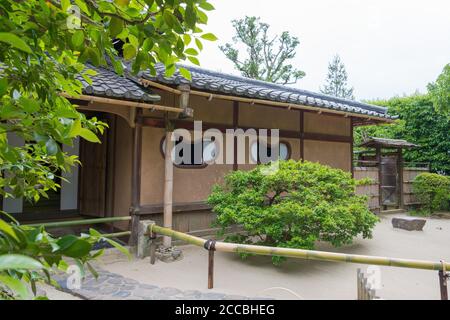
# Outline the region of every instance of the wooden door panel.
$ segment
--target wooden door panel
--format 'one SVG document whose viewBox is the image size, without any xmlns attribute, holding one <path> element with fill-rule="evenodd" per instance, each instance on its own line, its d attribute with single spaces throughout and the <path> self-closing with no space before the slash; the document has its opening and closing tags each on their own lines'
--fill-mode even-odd
<svg viewBox="0 0 450 320">
<path fill-rule="evenodd" d="M 104 134 L 100 136 L 101 144 L 97 143 L 91 143 L 84 140 L 81 142 L 80 155 L 81 166 L 80 175 L 79 206 L 80 210 L 80 214 L 97 217 L 104 217 L 106 208 L 106 172 L 107 150 L 107 133 L 106 129 Z"/>
</svg>

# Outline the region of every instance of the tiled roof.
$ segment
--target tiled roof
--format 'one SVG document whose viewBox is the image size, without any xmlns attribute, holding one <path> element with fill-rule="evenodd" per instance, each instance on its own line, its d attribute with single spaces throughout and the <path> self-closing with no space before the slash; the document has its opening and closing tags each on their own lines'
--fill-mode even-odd
<svg viewBox="0 0 450 320">
<path fill-rule="evenodd" d="M 420 146 L 405 140 L 395 139 L 382 138 L 374 137 L 370 137 L 369 139 L 363 142 L 360 146 L 363 147 L 375 147 L 375 146 L 399 148 L 413 148 L 418 147 Z"/>
<path fill-rule="evenodd" d="M 82 76 L 77 76 L 77 79 L 81 81 L 83 85 L 83 94 L 111 98 L 131 100 L 135 101 L 150 102 L 159 101 L 160 99 L 159 95 L 151 93 L 149 89 L 144 88 L 132 80 L 122 76 L 120 76 L 113 71 L 102 67 L 95 67 L 89 64 L 86 64 L 86 68 L 95 70 L 98 74 L 90 77 L 93 84 L 89 84 Z"/>
<path fill-rule="evenodd" d="M 192 81 L 187 80 L 177 71 L 174 75 L 169 78 L 165 77 L 165 70 L 163 64 L 158 64 L 156 67 L 157 72 L 156 76 L 152 76 L 149 71 L 143 71 L 138 75 L 142 78 L 171 85 L 188 84 L 194 89 L 216 93 L 225 94 L 249 98 L 268 100 L 316 107 L 321 108 L 337 110 L 352 113 L 365 114 L 365 115 L 389 119 L 394 118 L 387 114 L 386 108 L 346 99 L 338 98 L 305 90 L 290 87 L 242 77 L 208 70 L 201 68 L 190 66 L 181 66 L 191 71 Z"/>
</svg>

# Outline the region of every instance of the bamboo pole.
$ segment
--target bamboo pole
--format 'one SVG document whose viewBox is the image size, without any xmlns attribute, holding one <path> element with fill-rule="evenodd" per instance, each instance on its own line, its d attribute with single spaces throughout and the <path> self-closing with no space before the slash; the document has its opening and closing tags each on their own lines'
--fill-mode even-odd
<svg viewBox="0 0 450 320">
<path fill-rule="evenodd" d="M 165 153 L 164 192 L 164 204 L 163 223 L 165 228 L 172 229 L 173 203 L 173 170 L 172 155 L 172 151 L 174 144 L 172 140 L 172 129 L 169 124 L 166 127 L 165 149 Z M 171 237 L 165 236 L 163 239 L 163 244 L 165 248 L 171 247 Z"/>
<path fill-rule="evenodd" d="M 190 93 L 191 95 L 195 95 L 203 97 L 210 99 L 218 99 L 248 103 L 253 105 L 254 104 L 266 105 L 274 107 L 280 107 L 289 109 L 293 109 L 306 110 L 320 113 L 324 112 L 334 114 L 341 115 L 345 117 L 350 117 L 348 116 L 359 118 L 382 121 L 388 123 L 393 123 L 395 120 L 380 117 L 365 115 L 357 113 L 353 113 L 346 111 L 342 111 L 324 108 L 307 106 L 298 104 L 289 103 L 260 99 L 255 99 L 219 94 L 214 94 L 206 92 L 191 90 Z M 147 86 L 149 85 L 159 89 L 179 95 L 181 94 L 181 91 L 159 83 L 150 80 L 144 79 L 140 79 L 141 83 Z"/>
<path fill-rule="evenodd" d="M 124 216 L 122 217 L 111 217 L 107 218 L 89 219 L 78 220 L 68 221 L 56 222 L 46 223 L 26 224 L 23 226 L 34 227 L 41 227 L 41 226 L 46 228 L 63 227 L 75 226 L 106 223 L 122 221 L 127 221 L 131 220 L 131 216 Z"/>
<path fill-rule="evenodd" d="M 112 233 L 106 234 L 102 234 L 103 237 L 108 238 L 116 238 L 120 237 L 127 236 L 131 235 L 131 231 L 125 231 L 123 232 Z"/>
<path fill-rule="evenodd" d="M 129 107 L 133 107 L 153 110 L 180 113 L 184 112 L 184 110 L 180 108 L 160 105 L 147 103 L 136 102 L 116 99 L 107 98 L 85 95 L 81 95 L 77 97 L 71 96 L 62 92 L 60 95 L 66 98 L 71 99 L 77 99 L 87 101 L 91 103 L 95 102 L 108 104 L 113 105 Z"/>
<path fill-rule="evenodd" d="M 309 250 L 273 247 L 216 242 L 215 247 L 216 251 L 227 252 L 244 253 L 273 256 L 280 256 L 310 260 L 341 262 L 385 266 L 408 268 L 431 270 L 450 270 L 450 263 L 445 263 L 421 260 L 401 259 L 385 257 L 348 254 L 328 252 Z M 206 240 L 158 226 L 154 225 L 152 231 L 159 234 L 175 238 L 197 246 L 203 246 Z"/>
</svg>

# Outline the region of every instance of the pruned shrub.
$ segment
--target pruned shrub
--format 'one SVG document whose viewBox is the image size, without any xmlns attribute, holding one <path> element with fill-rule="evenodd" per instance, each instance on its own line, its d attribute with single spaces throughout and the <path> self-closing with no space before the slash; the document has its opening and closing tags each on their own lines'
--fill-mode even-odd
<svg viewBox="0 0 450 320">
<path fill-rule="evenodd" d="M 422 208 L 426 213 L 431 214 L 439 210 L 449 210 L 450 194 L 450 177 L 437 174 L 433 173 L 423 173 L 418 175 L 413 182 L 413 191 L 414 193 L 422 204 Z"/>
<path fill-rule="evenodd" d="M 222 232 L 228 227 L 236 225 L 242 226 L 245 232 L 241 234 L 227 237 L 226 241 L 242 243 L 249 243 L 280 247 L 313 249 L 316 241 L 320 240 L 328 242 L 335 246 L 339 246 L 351 243 L 354 237 L 360 235 L 365 238 L 371 238 L 372 230 L 378 220 L 376 216 L 367 209 L 367 197 L 355 194 L 356 181 L 351 177 L 350 173 L 315 163 L 290 161 L 279 161 L 277 170 L 267 170 L 267 165 L 261 165 L 250 171 L 237 171 L 229 173 L 225 178 L 224 184 L 215 186 L 208 200 L 217 216 L 216 224 L 221 227 Z M 280 262 L 280 257 L 273 257 L 274 263 Z"/>
</svg>

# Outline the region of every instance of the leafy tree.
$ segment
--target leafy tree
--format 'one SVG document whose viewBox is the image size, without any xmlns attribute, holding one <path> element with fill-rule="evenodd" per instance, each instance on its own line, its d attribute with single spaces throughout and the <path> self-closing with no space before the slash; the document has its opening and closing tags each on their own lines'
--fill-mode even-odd
<svg viewBox="0 0 450 320">
<path fill-rule="evenodd" d="M 266 174 L 265 165 L 261 165 L 250 171 L 237 171 L 229 173 L 225 178 L 224 185 L 216 185 L 207 201 L 213 206 L 213 210 L 217 215 L 217 225 L 223 229 L 235 225 L 241 225 L 246 233 L 227 237 L 227 241 L 242 243 L 251 243 L 279 247 L 313 249 L 316 241 L 320 240 L 329 242 L 336 246 L 351 243 L 354 237 L 361 235 L 365 238 L 371 237 L 371 230 L 379 219 L 367 209 L 367 197 L 355 195 L 356 182 L 349 173 L 316 163 L 289 161 L 279 161 L 279 168 L 271 174 Z M 273 262 L 280 263 L 280 257 L 274 257 Z"/>
<path fill-rule="evenodd" d="M 88 83 L 95 72 L 84 67 L 87 60 L 96 66 L 110 64 L 119 75 L 123 73 L 122 59 L 114 48 L 113 40 L 123 41 L 123 59 L 132 62 L 132 72 L 147 68 L 154 72 L 154 64 L 159 61 L 165 64 L 167 76 L 176 72 L 175 62 L 187 59 L 198 65 L 197 55 L 202 46 L 202 40 L 215 40 L 215 36 L 200 29 L 199 25 L 208 23 L 205 11 L 214 9 L 207 0 L 181 0 L 177 1 L 161 0 L 74 0 L 72 5 L 70 0 L 46 0 L 27 1 L 1 0 L 0 7 L 0 169 L 3 173 L 0 178 L 0 195 L 4 197 L 23 197 L 30 201 L 37 201 L 42 196 L 46 197 L 48 190 L 59 188 L 55 178 L 61 172 L 69 170 L 79 160 L 62 152 L 62 145 L 72 145 L 74 138 L 80 137 L 92 142 L 100 142 L 96 135 L 102 133 L 106 125 L 95 118 L 88 119 L 76 109 L 64 95 L 77 97 L 81 92 L 81 82 L 75 79 L 75 75 L 82 75 Z M 35 260 L 34 266 L 44 266 L 44 270 L 58 264 L 58 259 L 42 262 L 48 247 L 32 244 L 37 238 L 48 236 L 40 229 L 28 232 L 26 228 L 0 219 L 0 258 L 3 263 L 10 254 L 21 254 Z M 6 285 L 20 281 L 31 281 L 30 274 L 19 271 L 29 269 L 18 260 L 12 264 L 4 264 L 0 269 L 0 283 Z M 56 239 L 56 246 L 51 240 L 47 239 L 53 250 L 59 254 L 69 256 L 62 248 L 58 249 L 60 239 Z M 23 140 L 23 146 L 13 146 L 10 142 L 12 133 Z M 189 79 L 189 71 L 180 68 L 181 73 Z M 195 42 L 196 50 L 191 43 Z"/>
<path fill-rule="evenodd" d="M 333 59 L 328 66 L 328 72 L 326 80 L 326 84 L 320 90 L 322 93 L 337 97 L 348 99 L 354 99 L 353 92 L 354 88 L 349 88 L 347 83 L 348 77 L 345 67 L 344 63 L 340 59 L 339 55 L 335 55 Z"/>
<path fill-rule="evenodd" d="M 434 83 L 430 83 L 428 86 L 428 90 L 435 107 L 439 111 L 450 116 L 450 63 L 444 67 L 442 72 Z"/>
<path fill-rule="evenodd" d="M 229 43 L 219 47 L 227 58 L 232 61 L 236 69 L 240 71 L 242 75 L 249 78 L 282 84 L 293 84 L 305 76 L 304 72 L 293 67 L 293 65 L 287 62 L 296 56 L 296 49 L 300 43 L 297 37 L 293 37 L 286 31 L 278 36 L 270 37 L 268 31 L 269 25 L 260 21 L 260 18 L 247 16 L 243 19 L 235 20 L 232 21 L 236 34 L 233 38 L 233 43 Z M 243 61 L 239 54 L 239 50 L 235 48 L 237 44 L 242 44 L 246 47 L 247 56 Z"/>
<path fill-rule="evenodd" d="M 377 126 L 372 126 L 360 127 L 355 130 L 355 145 L 362 143 L 362 136 L 373 136 L 398 139 L 405 139 L 420 146 L 419 148 L 409 149 L 404 151 L 404 157 L 406 162 L 430 162 L 432 171 L 450 175 L 450 118 L 435 108 L 430 95 L 421 95 L 417 94 L 407 97 L 398 97 L 390 99 L 386 101 L 371 101 L 371 103 L 388 107 L 389 114 L 398 116 L 399 120 L 394 124 Z"/>
</svg>

